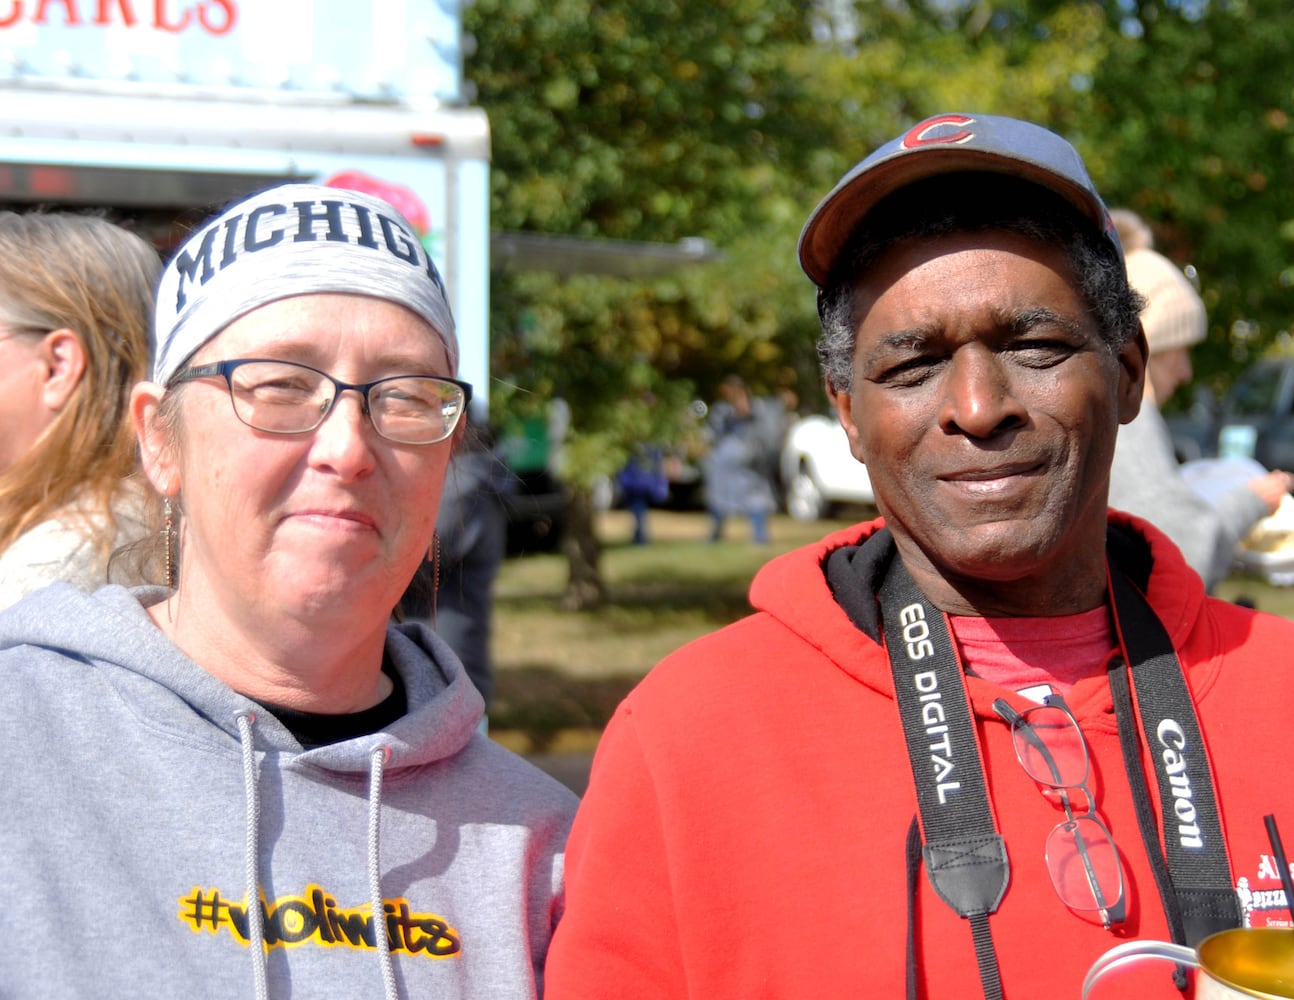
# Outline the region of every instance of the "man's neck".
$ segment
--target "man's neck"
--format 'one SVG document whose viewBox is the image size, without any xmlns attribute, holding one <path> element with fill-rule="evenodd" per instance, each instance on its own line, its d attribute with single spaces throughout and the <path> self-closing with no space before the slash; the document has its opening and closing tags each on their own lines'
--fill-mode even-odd
<svg viewBox="0 0 1294 1000">
<path fill-rule="evenodd" d="M 1066 567 L 1065 573 L 1051 569 L 1045 572 L 1029 573 L 1007 579 L 994 579 L 988 571 L 980 575 L 963 575 L 934 565 L 919 548 L 896 536 L 898 550 L 915 583 L 935 607 L 951 615 L 1020 618 L 1052 617 L 1077 614 L 1102 606 L 1106 600 L 1105 548 L 1098 546 L 1094 552 L 1075 553 L 1073 559 L 1051 561 Z"/>
</svg>

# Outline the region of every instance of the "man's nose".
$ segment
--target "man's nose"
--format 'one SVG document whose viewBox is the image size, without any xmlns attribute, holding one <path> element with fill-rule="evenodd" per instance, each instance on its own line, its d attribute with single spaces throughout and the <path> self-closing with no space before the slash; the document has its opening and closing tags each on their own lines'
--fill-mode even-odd
<svg viewBox="0 0 1294 1000">
<path fill-rule="evenodd" d="M 940 426 L 949 433 L 963 433 L 974 438 L 987 438 L 1023 423 L 1025 419 L 1025 408 L 1015 394 L 1011 379 L 1002 359 L 993 351 L 982 345 L 969 345 L 954 352 L 945 374 L 940 416 Z"/>
</svg>

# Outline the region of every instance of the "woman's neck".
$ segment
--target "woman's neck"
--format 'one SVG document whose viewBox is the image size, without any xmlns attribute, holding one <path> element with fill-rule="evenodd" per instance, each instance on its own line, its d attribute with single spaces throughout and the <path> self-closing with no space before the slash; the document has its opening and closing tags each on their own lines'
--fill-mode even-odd
<svg viewBox="0 0 1294 1000">
<path fill-rule="evenodd" d="M 234 690 L 255 701 L 310 712 L 331 714 L 354 712 L 375 706 L 392 692 L 391 681 L 382 671 L 386 625 L 358 633 L 353 618 L 336 614 L 323 623 L 297 621 L 270 610 L 253 621 L 237 620 L 222 614 L 220 603 L 207 597 L 199 601 L 178 593 L 147 609 L 157 626 L 191 659 Z"/>
</svg>

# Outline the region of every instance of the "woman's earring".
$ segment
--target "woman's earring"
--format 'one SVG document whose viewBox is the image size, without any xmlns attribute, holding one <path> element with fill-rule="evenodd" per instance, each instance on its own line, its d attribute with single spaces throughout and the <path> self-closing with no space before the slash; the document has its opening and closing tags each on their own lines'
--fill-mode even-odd
<svg viewBox="0 0 1294 1000">
<path fill-rule="evenodd" d="M 440 556 L 440 541 L 438 533 L 434 531 L 432 546 L 433 572 L 432 613 L 432 622 L 434 627 L 437 615 L 437 602 L 440 578 L 441 563 Z"/>
<path fill-rule="evenodd" d="M 163 524 L 162 531 L 164 550 L 164 572 L 166 586 L 172 590 L 176 585 L 176 577 L 173 552 L 175 543 L 174 514 L 170 497 L 163 497 Z"/>
</svg>

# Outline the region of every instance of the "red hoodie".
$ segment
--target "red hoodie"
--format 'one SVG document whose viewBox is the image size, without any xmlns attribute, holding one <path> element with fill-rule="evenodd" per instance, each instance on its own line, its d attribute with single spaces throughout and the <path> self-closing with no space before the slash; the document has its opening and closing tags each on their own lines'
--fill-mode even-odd
<svg viewBox="0 0 1294 1000">
<path fill-rule="evenodd" d="M 881 526 L 879 521 L 848 529 L 768 563 L 752 583 L 754 615 L 677 650 L 654 669 L 621 705 L 602 740 L 566 852 L 566 910 L 548 954 L 547 1000 L 626 998 L 903 998 L 910 896 L 905 883 L 905 842 L 917 801 L 884 648 L 854 626 L 833 597 L 822 568 L 833 549 L 857 545 Z M 1111 518 L 1143 535 L 1154 563 L 1146 594 L 1179 653 L 1207 744 L 1235 881 L 1252 926 L 1292 925 L 1262 818 L 1270 812 L 1294 834 L 1294 787 L 1285 743 L 1294 717 L 1294 623 L 1206 597 L 1200 580 L 1164 535 L 1142 522 L 1113 512 Z M 967 677 L 993 809 L 1011 861 L 1011 884 L 990 923 L 1006 998 L 1078 998 L 1087 969 L 1108 948 L 1132 938 L 1169 940 L 1169 931 L 1136 820 L 1108 685 L 1103 675 L 1079 681 L 1067 697 L 1090 746 L 1096 805 L 1123 856 L 1128 921 L 1113 930 L 1064 906 L 1051 886 L 1044 859 L 1044 842 L 1062 814 L 1023 771 L 1014 754 L 1009 728 L 990 707 L 1001 696 L 1022 710 L 1029 703 L 981 678 Z M 969 926 L 933 893 L 923 870 L 914 912 L 920 997 L 971 999 L 982 995 Z M 1113 972 L 1091 996 L 1179 999 L 1166 962 Z"/>
</svg>

